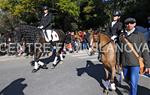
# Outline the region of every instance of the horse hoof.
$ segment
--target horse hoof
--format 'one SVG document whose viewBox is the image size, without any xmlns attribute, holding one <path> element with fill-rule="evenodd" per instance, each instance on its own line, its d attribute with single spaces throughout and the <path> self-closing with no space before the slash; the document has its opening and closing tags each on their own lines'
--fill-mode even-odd
<svg viewBox="0 0 150 95">
<path fill-rule="evenodd" d="M 33 69 L 32 72 L 33 73 L 37 72 L 39 70 L 37 69 Z"/>
<path fill-rule="evenodd" d="M 53 70 L 56 66 L 56 64 L 52 64 L 51 70 L 52 68 Z"/>
<path fill-rule="evenodd" d="M 109 95 L 109 90 L 108 89 L 104 89 L 103 92 L 105 95 Z"/>
<path fill-rule="evenodd" d="M 63 61 L 60 61 L 59 64 L 63 64 Z"/>
<path fill-rule="evenodd" d="M 34 66 L 34 62 L 31 61 L 30 64 L 32 66 Z"/>
<path fill-rule="evenodd" d="M 117 90 L 116 89 L 115 83 L 111 83 L 109 86 L 109 89 L 113 91 Z"/>
</svg>

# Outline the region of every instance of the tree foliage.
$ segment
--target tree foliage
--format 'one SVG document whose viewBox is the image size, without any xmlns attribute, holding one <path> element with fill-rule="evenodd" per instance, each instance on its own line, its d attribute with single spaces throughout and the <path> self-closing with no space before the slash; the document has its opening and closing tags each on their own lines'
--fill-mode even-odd
<svg viewBox="0 0 150 95">
<path fill-rule="evenodd" d="M 73 0 L 75 1 L 69 0 L 58 0 L 58 1 L 56 4 L 58 8 L 59 6 L 59 10 L 60 9 L 62 13 L 67 12 L 71 15 L 75 17 L 78 17 L 79 15 L 80 10 L 79 12 L 80 8 L 78 4 L 77 6 L 78 2 L 78 0 Z"/>
<path fill-rule="evenodd" d="M 2 19 L 0 21 L 0 27 L 7 25 L 10 27 L 12 27 L 16 21 L 16 20 L 23 21 L 24 21 L 29 24 L 33 23 L 37 23 L 40 19 L 40 14 L 42 13 L 41 9 L 44 4 L 48 5 L 51 9 L 56 10 L 55 13 L 55 27 L 64 29 L 66 31 L 71 31 L 79 29 L 96 28 L 105 26 L 105 25 L 111 21 L 112 16 L 112 12 L 115 10 L 121 10 L 122 14 L 122 22 L 126 17 L 131 16 L 136 18 L 139 25 L 147 26 L 146 25 L 147 19 L 146 19 L 150 14 L 150 5 L 149 7 L 150 1 L 148 0 L 0 0 L 0 8 L 5 14 L 5 15 L 0 14 Z M 13 22 L 12 25 L 10 24 L 3 23 L 8 22 L 6 21 Z"/>
</svg>

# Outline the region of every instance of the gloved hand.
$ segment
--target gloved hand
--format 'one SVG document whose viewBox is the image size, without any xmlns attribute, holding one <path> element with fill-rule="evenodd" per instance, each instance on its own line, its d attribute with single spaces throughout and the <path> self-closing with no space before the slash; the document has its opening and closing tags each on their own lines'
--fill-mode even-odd
<svg viewBox="0 0 150 95">
<path fill-rule="evenodd" d="M 115 35 L 114 35 L 110 38 L 113 40 L 114 40 L 118 37 Z"/>
<path fill-rule="evenodd" d="M 118 36 L 114 35 L 110 38 L 116 43 L 117 39 L 117 37 Z"/>
<path fill-rule="evenodd" d="M 38 26 L 38 28 L 43 29 L 43 26 Z"/>
</svg>

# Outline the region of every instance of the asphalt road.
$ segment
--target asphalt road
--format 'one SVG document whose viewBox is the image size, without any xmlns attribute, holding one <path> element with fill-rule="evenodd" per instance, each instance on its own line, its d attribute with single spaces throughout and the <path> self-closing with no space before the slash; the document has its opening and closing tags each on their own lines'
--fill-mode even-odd
<svg viewBox="0 0 150 95">
<path fill-rule="evenodd" d="M 23 57 L 8 56 L 4 56 L 0 57 L 0 95 L 104 95 L 102 86 L 101 81 L 104 76 L 104 74 L 103 65 L 98 62 L 97 59 L 97 55 L 92 56 L 88 56 L 86 52 L 85 51 L 81 51 L 78 53 L 74 53 L 66 54 L 65 56 L 64 63 L 62 64 L 58 64 L 56 68 L 52 69 L 50 68 L 52 63 L 52 58 L 45 57 L 42 61 L 48 64 L 49 69 L 45 70 L 41 68 L 38 72 L 34 73 L 31 72 L 33 68 L 30 64 L 30 61 L 32 61 L 31 57 L 27 58 Z M 140 79 L 138 89 L 138 95 L 150 95 L 150 78 L 145 76 L 141 76 Z M 128 91 L 129 87 L 128 86 L 124 81 L 121 86 L 117 84 L 117 90 L 115 91 L 111 91 L 110 90 L 109 95 L 128 95 Z"/>
</svg>

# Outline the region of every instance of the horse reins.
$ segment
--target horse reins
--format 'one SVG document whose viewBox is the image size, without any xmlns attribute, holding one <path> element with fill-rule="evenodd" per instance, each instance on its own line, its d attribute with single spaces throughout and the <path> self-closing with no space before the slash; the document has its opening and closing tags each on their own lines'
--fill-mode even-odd
<svg viewBox="0 0 150 95">
<path fill-rule="evenodd" d="M 103 48 L 108 44 L 114 40 L 111 40 L 109 41 L 100 48 L 102 49 Z M 100 40 L 101 38 L 100 33 L 99 35 Z M 100 44 L 100 41 L 99 42 Z"/>
</svg>

